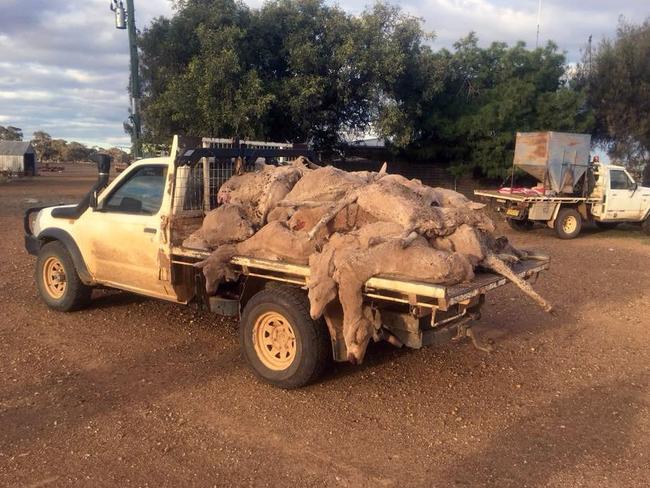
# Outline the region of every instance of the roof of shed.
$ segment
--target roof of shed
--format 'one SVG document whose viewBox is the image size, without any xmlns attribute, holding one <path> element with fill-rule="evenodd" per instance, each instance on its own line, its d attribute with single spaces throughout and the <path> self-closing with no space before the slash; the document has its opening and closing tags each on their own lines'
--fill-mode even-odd
<svg viewBox="0 0 650 488">
<path fill-rule="evenodd" d="M 29 141 L 0 141 L 0 155 L 23 155 L 28 152 L 33 152 L 33 148 Z"/>
</svg>

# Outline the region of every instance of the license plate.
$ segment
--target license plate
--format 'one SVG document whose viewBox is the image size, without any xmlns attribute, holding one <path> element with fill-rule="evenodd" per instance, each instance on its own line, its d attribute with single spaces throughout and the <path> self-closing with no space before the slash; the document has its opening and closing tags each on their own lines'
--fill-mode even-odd
<svg viewBox="0 0 650 488">
<path fill-rule="evenodd" d="M 520 213 L 518 209 L 512 208 L 511 208 L 506 211 L 506 215 L 516 217 L 518 217 Z"/>
</svg>

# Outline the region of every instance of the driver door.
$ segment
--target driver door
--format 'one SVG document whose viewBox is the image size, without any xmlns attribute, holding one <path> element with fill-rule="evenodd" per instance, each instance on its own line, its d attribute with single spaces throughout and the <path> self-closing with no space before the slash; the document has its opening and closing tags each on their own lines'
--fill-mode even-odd
<svg viewBox="0 0 650 488">
<path fill-rule="evenodd" d="M 609 173 L 609 189 L 607 211 L 607 218 L 621 220 L 638 220 L 639 216 L 641 202 L 640 198 L 636 198 L 639 194 L 636 190 L 636 186 L 624 170 L 616 169 L 611 169 Z"/>
<path fill-rule="evenodd" d="M 102 200 L 96 210 L 88 212 L 83 227 L 84 248 L 89 250 L 88 268 L 98 282 L 147 295 L 163 298 L 174 298 L 174 292 L 167 279 L 169 273 L 161 259 L 161 210 L 164 193 L 167 165 L 151 165 L 137 166 Z"/>
</svg>

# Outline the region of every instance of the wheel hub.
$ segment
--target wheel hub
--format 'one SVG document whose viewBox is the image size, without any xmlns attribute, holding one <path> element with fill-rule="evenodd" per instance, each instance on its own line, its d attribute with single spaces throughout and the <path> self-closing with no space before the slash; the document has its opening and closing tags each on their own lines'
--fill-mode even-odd
<svg viewBox="0 0 650 488">
<path fill-rule="evenodd" d="M 294 331 L 289 321 L 281 314 L 277 312 L 268 312 L 259 316 L 254 325 L 253 330 L 253 344 L 258 357 L 263 364 L 268 368 L 277 371 L 286 370 L 293 362 L 296 355 L 296 339 Z"/>
<path fill-rule="evenodd" d="M 576 230 L 577 226 L 577 219 L 573 216 L 572 215 L 567 217 L 566 218 L 563 223 L 563 229 L 567 234 L 571 234 L 572 233 Z"/>
<path fill-rule="evenodd" d="M 53 298 L 57 299 L 62 297 L 66 290 L 67 283 L 65 271 L 62 263 L 57 257 L 51 256 L 45 262 L 43 268 L 43 282 L 46 292 Z"/>
</svg>

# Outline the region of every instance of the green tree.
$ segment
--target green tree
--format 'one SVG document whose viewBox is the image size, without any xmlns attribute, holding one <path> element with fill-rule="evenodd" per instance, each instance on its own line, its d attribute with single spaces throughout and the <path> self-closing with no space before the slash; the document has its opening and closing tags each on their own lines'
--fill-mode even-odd
<svg viewBox="0 0 650 488">
<path fill-rule="evenodd" d="M 23 137 L 23 133 L 21 129 L 13 126 L 0 126 L 0 140 L 17 141 L 22 141 Z"/>
<path fill-rule="evenodd" d="M 320 0 L 270 0 L 255 10 L 233 0 L 177 0 L 175 16 L 156 19 L 141 35 L 143 85 L 144 89 L 143 110 L 146 139 L 151 143 L 167 142 L 171 134 L 234 136 L 313 143 L 320 150 L 334 147 L 343 134 L 376 132 L 411 157 L 452 164 L 459 173 L 477 167 L 490 176 L 503 175 L 511 165 L 516 131 L 537 130 L 589 131 L 593 121 L 578 84 L 569 84 L 564 56 L 553 43 L 531 51 L 522 42 L 512 46 L 500 42 L 481 49 L 474 33 L 457 42 L 452 50 L 432 51 L 429 41 L 434 35 L 423 30 L 421 20 L 404 14 L 399 7 L 380 1 L 358 15 L 351 15 Z"/>
<path fill-rule="evenodd" d="M 88 161 L 93 151 L 86 146 L 78 142 L 72 141 L 66 144 L 65 150 L 62 154 L 62 159 L 69 161 Z"/>
<path fill-rule="evenodd" d="M 592 116 L 585 108 L 585 94 L 568 87 L 564 55 L 558 52 L 556 44 L 550 43 L 543 48 L 528 50 L 522 41 L 511 47 L 504 43 L 494 43 L 486 48 L 479 47 L 477 37 L 472 33 L 456 43 L 453 51 L 443 50 L 434 54 L 431 69 L 432 89 L 421 97 L 420 108 L 415 117 L 406 114 L 401 117 L 411 121 L 413 137 L 406 147 L 417 157 L 450 162 L 458 174 L 479 167 L 486 176 L 496 177 L 505 175 L 511 166 L 516 131 L 552 130 L 580 132 L 589 131 L 593 122 Z"/>
<path fill-rule="evenodd" d="M 42 161 L 51 161 L 54 154 L 52 146 L 52 140 L 51 135 L 43 131 L 35 131 L 33 135 L 31 142 L 33 147 L 36 152 L 38 159 Z"/>
<path fill-rule="evenodd" d="M 50 150 L 49 148 L 50 155 L 49 159 L 57 161 L 68 160 L 67 154 L 68 148 L 68 144 L 66 140 L 60 139 L 52 139 L 49 144 Z"/>
<path fill-rule="evenodd" d="M 266 2 L 260 9 L 252 9 L 231 0 L 188 0 L 177 3 L 177 13 L 170 19 L 158 18 L 143 33 L 141 40 L 144 87 L 143 113 L 147 137 L 150 142 L 160 142 L 174 132 L 204 135 L 251 137 L 296 141 L 310 140 L 318 147 L 332 147 L 343 132 L 366 131 L 376 122 L 380 112 L 389 106 L 390 91 L 400 83 L 406 89 L 404 74 L 420 63 L 412 58 L 425 36 L 418 20 L 402 14 L 399 8 L 381 2 L 358 16 L 349 15 L 337 7 L 328 6 L 321 0 L 278 0 Z"/>
<path fill-rule="evenodd" d="M 593 63 L 585 62 L 582 67 L 589 92 L 589 101 L 594 110 L 597 122 L 596 127 L 596 136 L 607 148 L 611 157 L 621 160 L 633 169 L 639 168 L 650 161 L 650 18 L 638 26 L 621 21 L 614 40 L 607 39 L 601 42 L 593 56 Z"/>
</svg>

